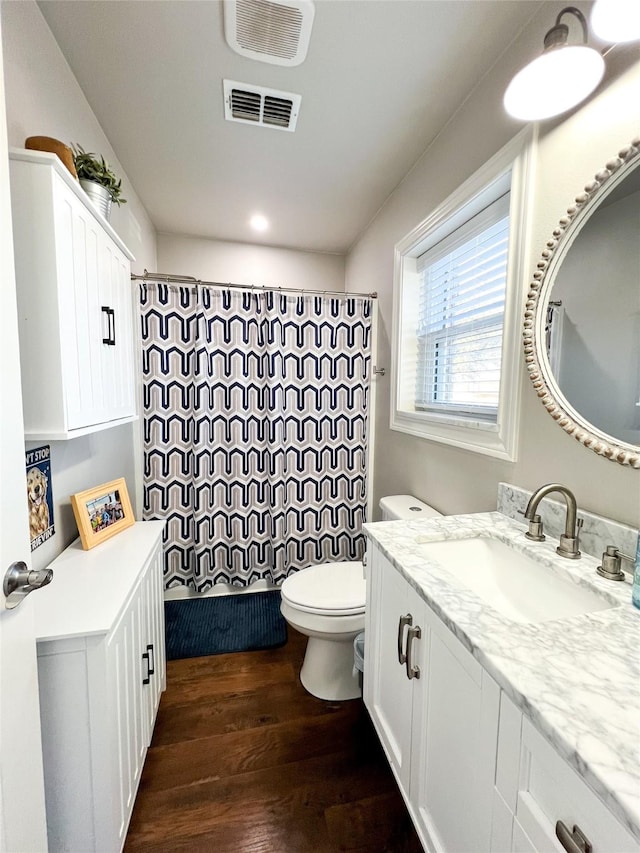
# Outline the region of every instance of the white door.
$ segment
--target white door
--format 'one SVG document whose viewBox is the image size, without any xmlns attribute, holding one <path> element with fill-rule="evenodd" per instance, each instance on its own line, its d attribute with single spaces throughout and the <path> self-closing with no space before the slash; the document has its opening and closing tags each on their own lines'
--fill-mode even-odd
<svg viewBox="0 0 640 853">
<path fill-rule="evenodd" d="M 14 610 L 6 610 L 0 582 L 0 853 L 42 853 L 47 850 L 36 654 L 32 604 L 28 597 Z M 10 207 L 8 160 L 2 55 L 0 39 L 0 380 L 0 581 L 11 563 L 22 560 L 31 565 L 26 507 L 23 433 Z"/>
</svg>

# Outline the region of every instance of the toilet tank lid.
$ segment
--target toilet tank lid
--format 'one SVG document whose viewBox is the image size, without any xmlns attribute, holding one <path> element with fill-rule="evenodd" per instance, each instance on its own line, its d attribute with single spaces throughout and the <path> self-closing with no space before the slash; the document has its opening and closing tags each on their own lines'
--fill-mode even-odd
<svg viewBox="0 0 640 853">
<path fill-rule="evenodd" d="M 439 517 L 443 515 L 431 506 L 410 495 L 394 495 L 380 498 L 379 508 L 392 519 L 410 520 L 414 519 Z"/>
</svg>

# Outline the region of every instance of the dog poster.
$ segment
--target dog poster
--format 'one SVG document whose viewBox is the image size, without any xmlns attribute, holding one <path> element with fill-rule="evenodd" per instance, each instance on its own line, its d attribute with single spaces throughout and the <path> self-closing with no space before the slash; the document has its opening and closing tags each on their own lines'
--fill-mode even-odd
<svg viewBox="0 0 640 853">
<path fill-rule="evenodd" d="M 50 468 L 50 446 L 46 445 L 35 449 L 26 451 L 26 478 L 29 527 L 31 546 L 31 552 L 53 536 L 55 531 L 54 522 L 53 499 Z"/>
</svg>

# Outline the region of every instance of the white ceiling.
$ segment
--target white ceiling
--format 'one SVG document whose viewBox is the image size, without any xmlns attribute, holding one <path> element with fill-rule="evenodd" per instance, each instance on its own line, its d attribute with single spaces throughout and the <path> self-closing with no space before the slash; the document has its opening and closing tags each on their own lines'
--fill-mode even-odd
<svg viewBox="0 0 640 853">
<path fill-rule="evenodd" d="M 221 1 L 168 0 L 161 2 L 47 0 L 39 5 L 87 98 L 158 231 L 327 252 L 344 253 L 488 69 L 541 5 L 541 0 L 318 0 L 308 55 L 303 64 L 289 69 L 244 58 L 230 50 L 224 38 Z M 224 77 L 303 95 L 297 128 L 293 133 L 224 121 L 222 83 Z M 257 236 L 247 225 L 253 212 L 262 212 L 272 223 L 267 233 Z"/>
</svg>

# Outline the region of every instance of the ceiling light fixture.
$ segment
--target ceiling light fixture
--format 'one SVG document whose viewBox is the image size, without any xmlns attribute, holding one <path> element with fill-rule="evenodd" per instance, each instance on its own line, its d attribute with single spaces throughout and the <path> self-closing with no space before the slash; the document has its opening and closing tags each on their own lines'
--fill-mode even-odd
<svg viewBox="0 0 640 853">
<path fill-rule="evenodd" d="M 604 41 L 611 43 L 621 43 L 640 39 L 640 3 L 636 0 L 597 0 L 593 8 L 591 16 L 591 26 L 594 34 Z"/>
<path fill-rule="evenodd" d="M 588 33 L 587 22 L 579 9 L 569 5 L 558 14 L 555 24 L 544 36 L 544 52 L 515 75 L 505 92 L 504 105 L 507 112 L 515 118 L 530 121 L 548 118 L 562 113 L 581 102 L 597 87 L 604 73 L 604 60 L 600 53 L 587 45 Z M 583 43 L 578 45 L 568 45 L 569 27 L 560 21 L 565 14 L 573 14 L 582 25 Z"/>
<path fill-rule="evenodd" d="M 269 222 L 263 215 L 259 214 L 254 214 L 250 220 L 250 224 L 252 228 L 256 231 L 262 232 L 267 230 L 269 226 Z"/>
</svg>

